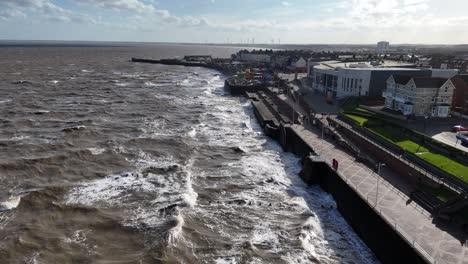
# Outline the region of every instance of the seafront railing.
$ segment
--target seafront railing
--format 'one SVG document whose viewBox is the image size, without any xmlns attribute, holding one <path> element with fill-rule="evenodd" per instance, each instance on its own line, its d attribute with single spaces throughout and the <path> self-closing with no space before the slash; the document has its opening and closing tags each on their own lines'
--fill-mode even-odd
<svg viewBox="0 0 468 264">
<path fill-rule="evenodd" d="M 366 201 L 373 211 L 377 214 L 390 226 L 412 247 L 417 250 L 416 251 L 427 263 L 436 264 L 437 262 L 435 258 L 428 252 L 410 235 L 406 232 L 399 226 L 397 221 L 383 212 L 381 208 L 378 208 L 378 198 L 372 207 L 372 203 L 369 199 L 369 195 L 366 197 L 363 196 L 355 185 L 347 178 L 342 176 L 337 171 L 337 175 L 345 181 L 358 195 L 362 199 Z M 389 187 L 391 191 L 396 191 L 399 196 L 409 198 L 404 194 L 402 193 L 395 188 L 392 188 L 390 184 L 385 181 L 382 181 L 385 186 Z M 417 210 L 430 218 L 430 214 L 422 208 L 420 208 Z M 419 207 L 416 205 L 412 205 L 416 208 Z M 381 177 L 373 175 L 375 177 Z"/>
</svg>

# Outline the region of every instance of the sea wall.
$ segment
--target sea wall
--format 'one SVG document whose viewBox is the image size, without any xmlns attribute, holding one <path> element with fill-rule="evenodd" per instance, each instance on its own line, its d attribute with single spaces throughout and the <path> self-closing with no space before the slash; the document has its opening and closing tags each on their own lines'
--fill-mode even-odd
<svg viewBox="0 0 468 264">
<path fill-rule="evenodd" d="M 289 124 L 285 124 L 281 122 L 278 129 L 279 136 L 274 139 L 278 140 L 285 151 L 290 151 L 303 158 L 303 169 L 300 174 L 301 178 L 308 184 L 319 184 L 322 188 L 333 196 L 336 202 L 339 211 L 358 235 L 370 248 L 382 263 L 427 263 L 424 259 L 412 245 L 402 236 L 395 230 L 393 226 L 389 223 L 370 206 L 365 199 L 358 194 L 352 187 L 345 182 L 341 176 L 326 163 L 322 161 L 317 157 L 313 147 L 292 129 Z M 271 110 L 262 103 L 254 100 L 253 105 L 255 114 L 261 125 L 265 123 L 273 113 L 267 114 Z"/>
<path fill-rule="evenodd" d="M 425 259 L 420 255 L 416 249 L 396 231 L 394 227 L 382 217 L 349 185 L 345 182 L 341 176 L 327 164 L 321 161 L 317 161 L 312 158 L 306 158 L 304 161 L 304 168 L 301 176 L 308 184 L 319 184 L 324 190 L 332 195 L 337 205 L 337 209 L 363 241 L 364 241 L 382 263 L 426 263 Z"/>
</svg>

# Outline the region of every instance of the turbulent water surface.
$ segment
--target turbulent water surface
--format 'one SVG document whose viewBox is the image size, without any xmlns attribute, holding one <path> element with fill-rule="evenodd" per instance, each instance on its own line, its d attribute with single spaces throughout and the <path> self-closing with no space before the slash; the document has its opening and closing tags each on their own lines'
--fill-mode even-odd
<svg viewBox="0 0 468 264">
<path fill-rule="evenodd" d="M 218 56 L 227 56 L 235 50 L 228 48 L 156 45 L 139 47 L 49 48 L 0 48 L 0 99 L 0 263 L 312 263 L 376 263 L 375 257 L 340 216 L 331 197 L 316 187 L 308 187 L 299 179 L 300 163 L 298 157 L 282 151 L 278 144 L 264 136 L 253 116 L 250 104 L 246 100 L 229 96 L 223 90 L 223 76 L 208 69 L 130 63 L 128 59 L 133 56 L 158 58 L 187 54 L 211 53 Z"/>
</svg>

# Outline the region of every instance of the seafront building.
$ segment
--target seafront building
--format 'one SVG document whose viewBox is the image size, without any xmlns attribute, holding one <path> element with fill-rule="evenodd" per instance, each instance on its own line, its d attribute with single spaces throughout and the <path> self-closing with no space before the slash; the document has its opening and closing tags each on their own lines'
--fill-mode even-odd
<svg viewBox="0 0 468 264">
<path fill-rule="evenodd" d="M 450 79 L 442 78 L 435 78 L 424 76 L 415 77 L 398 75 L 392 75 L 387 81 L 387 88 L 383 95 L 385 98 L 385 107 L 392 110 L 399 111 L 404 115 L 426 116 L 439 117 L 448 117 L 449 115 L 455 87 Z"/>
<path fill-rule="evenodd" d="M 389 49 L 390 45 L 391 44 L 387 41 L 381 41 L 377 43 L 376 52 L 376 53 L 381 54 L 385 54 L 388 49 Z"/>
<path fill-rule="evenodd" d="M 453 97 L 452 105 L 452 109 L 453 111 L 467 115 L 468 113 L 468 74 L 461 74 L 456 76 L 451 79 L 451 80 L 455 87 L 455 91 Z"/>
<path fill-rule="evenodd" d="M 238 60 L 242 62 L 255 63 L 270 63 L 271 61 L 271 57 L 272 57 L 270 53 L 251 52 L 245 51 L 241 51 L 236 55 L 238 55 L 237 60 Z"/>
<path fill-rule="evenodd" d="M 379 61 L 351 63 L 347 63 L 339 61 L 309 62 L 307 71 L 307 75 L 311 82 L 311 88 L 314 92 L 324 94 L 331 93 L 337 99 L 353 96 L 381 96 L 386 86 L 386 82 L 391 75 L 417 76 L 436 77 L 451 78 L 457 74 L 458 70 L 452 70 L 417 68 L 415 64 L 406 62 L 383 60 L 385 61 Z"/>
</svg>

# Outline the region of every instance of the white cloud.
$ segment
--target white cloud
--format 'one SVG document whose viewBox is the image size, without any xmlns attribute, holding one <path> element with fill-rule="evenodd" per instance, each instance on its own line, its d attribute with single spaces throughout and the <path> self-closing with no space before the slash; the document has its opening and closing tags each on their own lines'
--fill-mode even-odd
<svg viewBox="0 0 468 264">
<path fill-rule="evenodd" d="M 26 17 L 24 11 L 29 10 L 32 12 L 37 12 L 41 13 L 46 20 L 51 21 L 57 21 L 69 23 L 71 22 L 78 23 L 96 23 L 96 21 L 89 16 L 84 14 L 76 13 L 58 6 L 48 0 L 3 0 L 0 3 L 0 8 L 2 4 L 3 5 L 8 7 L 7 11 L 10 16 L 5 16 L 5 14 L 0 14 L 0 17 L 6 18 L 19 17 Z"/>
<path fill-rule="evenodd" d="M 291 6 L 291 3 L 284 1 L 283 1 L 280 3 L 284 6 Z"/>
<path fill-rule="evenodd" d="M 103 8 L 107 8 L 117 10 L 123 10 L 141 13 L 148 13 L 155 12 L 156 8 L 151 4 L 147 4 L 141 1 L 137 0 L 74 0 L 75 2 L 85 4 L 91 5 Z"/>
<path fill-rule="evenodd" d="M 199 18 L 191 16 L 177 16 L 173 15 L 167 10 L 161 9 L 157 9 L 154 5 L 145 3 L 139 0 L 72 0 L 82 4 L 86 4 L 98 7 L 100 8 L 111 9 L 118 11 L 128 11 L 137 13 L 142 14 L 153 15 L 164 23 L 168 23 L 183 27 L 198 27 L 209 26 L 208 21 L 204 18 Z M 151 20 L 151 18 L 149 17 L 146 19 Z"/>
<path fill-rule="evenodd" d="M 12 9 L 7 9 L 5 10 L 1 10 L 0 13 L 0 19 L 4 20 L 12 18 L 25 17 L 26 15 L 22 12 L 18 10 Z"/>
</svg>

